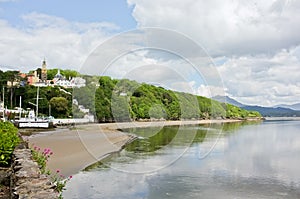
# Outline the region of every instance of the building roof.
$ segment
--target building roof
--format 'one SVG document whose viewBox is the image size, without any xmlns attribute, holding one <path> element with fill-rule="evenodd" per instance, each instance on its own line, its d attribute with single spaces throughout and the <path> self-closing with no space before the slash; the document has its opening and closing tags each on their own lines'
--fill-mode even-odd
<svg viewBox="0 0 300 199">
<path fill-rule="evenodd" d="M 58 71 L 56 75 L 53 77 L 60 80 L 65 80 L 65 77 L 64 76 L 60 74 L 60 70 L 58 68 Z"/>
</svg>

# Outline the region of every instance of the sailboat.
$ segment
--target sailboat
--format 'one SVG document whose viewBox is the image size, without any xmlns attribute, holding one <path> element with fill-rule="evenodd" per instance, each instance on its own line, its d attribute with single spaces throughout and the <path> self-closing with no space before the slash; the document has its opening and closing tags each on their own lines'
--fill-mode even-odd
<svg viewBox="0 0 300 199">
<path fill-rule="evenodd" d="M 35 111 L 29 111 L 28 117 L 24 118 L 20 118 L 19 120 L 15 120 L 14 123 L 16 127 L 21 128 L 50 128 L 54 127 L 53 124 L 53 122 L 47 119 L 39 118 L 38 117 L 38 110 L 39 104 L 38 106 L 39 96 L 39 87 L 37 87 L 37 93 L 36 104 L 32 103 L 31 104 L 35 106 L 36 106 L 36 113 L 33 112 Z M 20 110 L 21 108 L 21 102 L 20 103 Z M 19 100 L 21 101 L 21 99 Z"/>
</svg>

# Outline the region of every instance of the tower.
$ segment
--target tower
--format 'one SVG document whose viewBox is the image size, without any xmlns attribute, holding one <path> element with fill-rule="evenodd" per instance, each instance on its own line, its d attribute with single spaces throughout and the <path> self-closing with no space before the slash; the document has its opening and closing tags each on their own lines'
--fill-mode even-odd
<svg viewBox="0 0 300 199">
<path fill-rule="evenodd" d="M 46 83 L 47 81 L 47 71 L 45 58 L 42 63 L 41 78 L 42 82 Z"/>
</svg>

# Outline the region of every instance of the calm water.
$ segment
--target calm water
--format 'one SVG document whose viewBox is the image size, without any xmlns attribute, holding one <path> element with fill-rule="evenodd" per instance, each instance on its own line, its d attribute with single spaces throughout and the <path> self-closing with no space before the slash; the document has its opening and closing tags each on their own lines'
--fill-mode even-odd
<svg viewBox="0 0 300 199">
<path fill-rule="evenodd" d="M 268 121 L 260 123 L 239 123 L 219 125 L 188 126 L 140 129 L 131 129 L 130 132 L 137 134 L 140 138 L 128 146 L 120 153 L 102 163 L 96 164 L 74 176 L 72 180 L 67 183 L 67 189 L 64 193 L 64 198 L 103 198 L 107 199 L 124 198 L 132 199 L 145 198 L 151 198 L 155 199 L 162 198 L 242 198 L 300 198 L 300 121 Z"/>
</svg>

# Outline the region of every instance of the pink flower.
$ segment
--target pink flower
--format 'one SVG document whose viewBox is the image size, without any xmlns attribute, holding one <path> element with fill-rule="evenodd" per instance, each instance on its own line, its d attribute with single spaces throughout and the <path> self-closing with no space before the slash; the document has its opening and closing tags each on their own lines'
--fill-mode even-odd
<svg viewBox="0 0 300 199">
<path fill-rule="evenodd" d="M 50 153 L 51 150 L 47 148 L 45 148 L 44 151 L 45 155 L 46 154 Z"/>
<path fill-rule="evenodd" d="M 72 179 L 72 175 L 68 177 L 70 178 L 71 179 Z"/>
<path fill-rule="evenodd" d="M 61 171 L 58 169 L 57 168 L 56 173 L 59 173 Z"/>
</svg>

